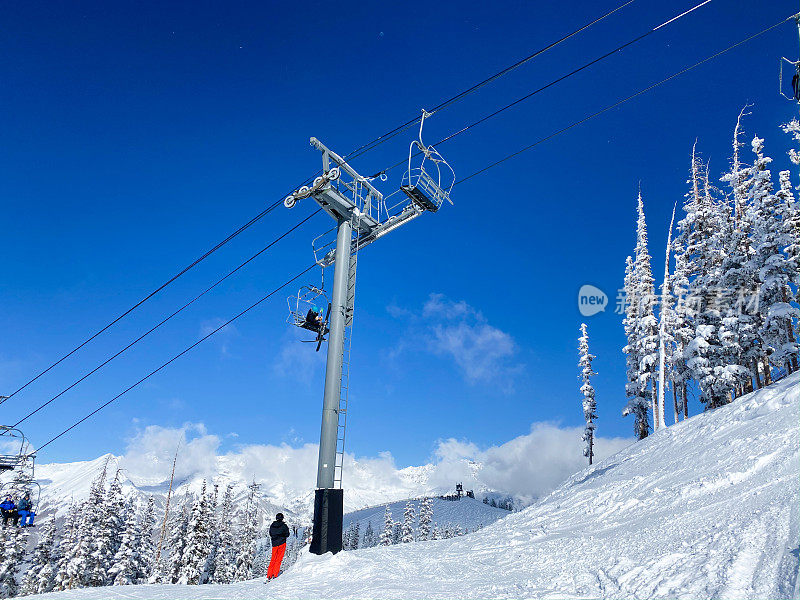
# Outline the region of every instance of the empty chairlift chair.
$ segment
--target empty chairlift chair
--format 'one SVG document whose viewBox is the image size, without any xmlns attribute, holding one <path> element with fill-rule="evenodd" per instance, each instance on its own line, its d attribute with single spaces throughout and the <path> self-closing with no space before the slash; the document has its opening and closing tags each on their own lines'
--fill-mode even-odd
<svg viewBox="0 0 800 600">
<path fill-rule="evenodd" d="M 14 454 L 0 454 L 0 472 L 4 472 L 12 470 L 24 463 L 27 457 L 25 451 L 26 440 L 23 433 L 19 430 L 9 426 L 0 425 L 0 433 L 9 436 L 9 443 L 19 440 L 20 448 L 18 452 Z"/>
<path fill-rule="evenodd" d="M 425 118 L 432 115 L 423 109 L 420 123 L 419 136 L 417 140 L 412 141 L 409 150 L 408 167 L 403 177 L 401 189 L 416 205 L 425 210 L 436 212 L 440 207 L 445 199 L 452 204 L 450 193 L 455 182 L 455 175 L 453 169 L 440 153 L 432 146 L 426 146 L 422 139 L 422 132 Z M 418 151 L 415 156 L 415 147 Z"/>
</svg>

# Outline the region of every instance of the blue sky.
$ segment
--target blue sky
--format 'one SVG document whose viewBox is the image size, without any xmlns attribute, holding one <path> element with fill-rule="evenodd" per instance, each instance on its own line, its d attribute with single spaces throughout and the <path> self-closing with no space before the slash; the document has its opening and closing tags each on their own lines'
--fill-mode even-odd
<svg viewBox="0 0 800 600">
<path fill-rule="evenodd" d="M 2 25 L 0 187 L 3 216 L 3 276 L 0 280 L 0 394 L 10 392 L 319 168 L 319 154 L 307 144 L 313 135 L 343 154 L 618 5 L 570 0 L 566 2 L 290 3 L 15 2 L 6 6 Z M 735 118 L 744 103 L 755 103 L 745 129 L 764 137 L 778 168 L 787 168 L 788 141 L 778 128 L 796 108 L 777 94 L 777 58 L 797 55 L 797 32 L 789 24 L 456 188 L 454 205 L 426 215 L 360 254 L 348 449 L 360 456 L 390 451 L 401 465 L 425 462 L 439 439 L 455 437 L 486 447 L 528 432 L 533 422 L 582 423 L 577 377 L 578 287 L 590 282 L 613 296 L 621 285 L 625 256 L 633 250 L 636 190 L 641 180 L 656 272 L 660 274 L 670 210 L 684 194 L 689 155 L 694 138 L 717 176 L 726 167 Z M 324 370 L 321 358 L 286 325 L 286 293 L 281 293 L 53 445 L 40 460 L 75 460 L 121 450 L 140 427 L 202 422 L 231 448 L 239 444 L 317 442 Z M 462 176 L 790 15 L 793 2 L 714 1 L 624 51 L 439 147 Z M 311 262 L 311 239 L 331 226 L 321 215 L 139 345 L 27 422 L 25 433 L 40 444 Z M 281 207 L 88 346 L 1 407 L 4 423 L 19 419 L 311 211 L 308 200 L 289 212 Z M 638 0 L 618 14 L 429 120 L 425 134 L 431 142 L 695 5 Z M 595 361 L 600 436 L 629 436 L 634 424 L 619 415 L 625 403 L 622 320 L 610 310 L 587 319 Z M 403 158 L 410 138 L 401 136 L 359 159 L 352 165 L 367 175 Z M 397 189 L 401 172 L 392 172 L 385 190 Z"/>
</svg>

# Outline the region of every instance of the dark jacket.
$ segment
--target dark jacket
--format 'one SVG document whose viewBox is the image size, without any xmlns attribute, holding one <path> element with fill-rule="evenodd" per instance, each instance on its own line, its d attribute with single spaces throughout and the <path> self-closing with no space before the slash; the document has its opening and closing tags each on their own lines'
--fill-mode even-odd
<svg viewBox="0 0 800 600">
<path fill-rule="evenodd" d="M 273 547 L 279 546 L 285 544 L 288 537 L 289 537 L 290 533 L 289 529 L 285 522 L 281 521 L 274 521 L 270 526 L 269 533 Z"/>
<path fill-rule="evenodd" d="M 8 500 L 4 500 L 0 505 L 0 509 L 7 511 L 10 511 L 15 509 L 16 507 L 13 501 Z"/>
<path fill-rule="evenodd" d="M 30 511 L 32 508 L 32 504 L 30 500 L 28 499 L 23 498 L 19 503 L 17 508 L 21 511 Z"/>
</svg>

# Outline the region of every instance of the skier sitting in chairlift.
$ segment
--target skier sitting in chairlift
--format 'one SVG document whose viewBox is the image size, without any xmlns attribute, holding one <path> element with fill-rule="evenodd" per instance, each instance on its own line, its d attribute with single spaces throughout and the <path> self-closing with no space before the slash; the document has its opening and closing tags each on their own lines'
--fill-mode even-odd
<svg viewBox="0 0 800 600">
<path fill-rule="evenodd" d="M 18 505 L 18 514 L 20 518 L 20 527 L 33 527 L 35 523 L 33 523 L 35 515 L 29 493 L 25 493 L 23 498 Z"/>
<path fill-rule="evenodd" d="M 312 306 L 307 313 L 305 320 L 304 327 L 313 331 L 319 332 L 323 324 L 323 318 L 320 312 L 316 306 Z"/>
<path fill-rule="evenodd" d="M 0 513 L 2 516 L 3 526 L 7 526 L 9 518 L 11 519 L 14 526 L 17 526 L 19 518 L 16 505 L 15 504 L 10 496 L 6 496 L 4 500 L 0 505 Z"/>
</svg>

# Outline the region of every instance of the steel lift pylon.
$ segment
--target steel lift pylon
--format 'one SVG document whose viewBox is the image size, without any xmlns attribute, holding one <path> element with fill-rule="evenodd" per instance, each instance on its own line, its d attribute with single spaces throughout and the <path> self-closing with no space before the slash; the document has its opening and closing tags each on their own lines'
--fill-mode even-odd
<svg viewBox="0 0 800 600">
<path fill-rule="evenodd" d="M 350 357 L 358 250 L 417 217 L 425 211 L 436 212 L 444 200 L 452 203 L 449 196 L 454 183 L 453 171 L 441 155 L 431 146 L 425 146 L 421 136 L 424 119 L 431 114 L 423 111 L 418 140 L 413 141 L 409 153 L 409 165 L 399 190 L 401 200 L 393 205 L 386 201 L 396 193 L 386 197 L 371 183 L 375 179 L 362 176 L 341 157 L 315 138 L 310 138 L 311 145 L 322 153 L 323 174 L 315 179 L 311 187 L 302 187 L 284 200 L 286 208 L 292 208 L 300 199 L 311 198 L 336 221 L 336 240 L 325 243 L 322 235 L 314 241 L 315 259 L 323 268 L 334 265 L 334 277 L 330 303 L 330 320 L 317 478 L 317 488 L 315 492 L 311 553 L 339 552 L 342 548 L 343 492 L 342 479 L 350 374 Z"/>
</svg>

